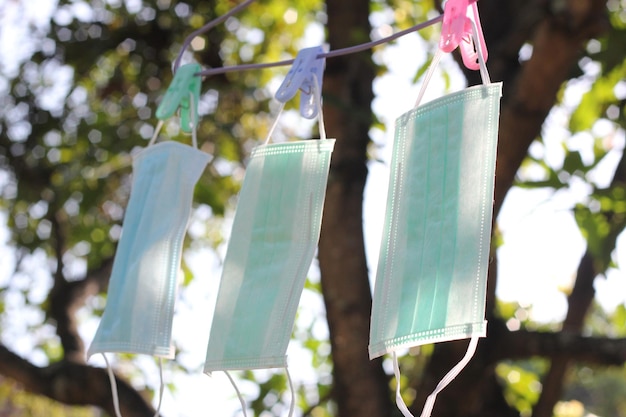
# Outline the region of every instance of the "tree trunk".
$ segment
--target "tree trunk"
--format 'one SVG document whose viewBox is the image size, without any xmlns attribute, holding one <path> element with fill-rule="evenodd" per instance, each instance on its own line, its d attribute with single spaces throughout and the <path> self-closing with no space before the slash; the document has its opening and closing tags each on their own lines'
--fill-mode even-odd
<svg viewBox="0 0 626 417">
<path fill-rule="evenodd" d="M 337 139 L 331 164 L 319 248 L 321 279 L 329 326 L 334 366 L 333 398 L 338 407 L 338 416 L 388 416 L 392 409 L 388 387 L 388 379 L 383 370 L 381 358 L 370 362 L 367 349 L 371 308 L 371 292 L 369 283 L 362 226 L 363 194 L 367 174 L 366 151 L 369 140 L 368 133 L 372 122 L 371 103 L 373 96 L 372 87 L 375 71 L 369 52 L 328 60 L 324 79 L 325 119 L 328 137 Z M 356 44 L 369 39 L 369 2 L 360 0 L 327 0 L 329 44 L 332 50 Z"/>
</svg>

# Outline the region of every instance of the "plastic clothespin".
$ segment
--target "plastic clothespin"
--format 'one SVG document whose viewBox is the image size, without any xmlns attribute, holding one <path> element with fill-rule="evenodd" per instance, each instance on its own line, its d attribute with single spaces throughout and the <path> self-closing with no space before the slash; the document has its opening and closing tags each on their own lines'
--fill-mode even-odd
<svg viewBox="0 0 626 417">
<path fill-rule="evenodd" d="M 323 74 L 325 62 L 325 58 L 318 58 L 324 51 L 320 45 L 316 47 L 306 48 L 299 51 L 291 68 L 287 74 L 283 82 L 276 92 L 275 98 L 279 101 L 285 103 L 294 97 L 299 89 L 301 90 L 300 109 L 300 114 L 307 119 L 313 119 L 317 116 L 319 109 L 319 104 L 317 101 L 315 86 L 317 83 L 317 93 L 321 94 Z"/>
<path fill-rule="evenodd" d="M 467 68 L 474 70 L 480 69 L 478 58 L 478 49 L 479 47 L 485 62 L 488 55 L 480 21 L 476 1 L 466 0 L 447 0 L 444 9 L 444 14 L 439 45 L 440 50 L 450 53 L 459 46 L 464 64 Z"/>
<path fill-rule="evenodd" d="M 469 0 L 447 0 L 444 6 L 444 13 L 439 44 L 439 48 L 443 51 L 449 53 L 457 48 L 466 32 L 467 9 L 469 6 Z"/>
<path fill-rule="evenodd" d="M 463 63 L 469 69 L 476 70 L 480 69 L 478 50 L 482 51 L 482 56 L 485 62 L 488 60 L 488 51 L 485 42 L 476 2 L 470 4 L 467 10 L 468 23 L 466 32 L 467 34 L 461 41 L 460 46 Z"/>
<path fill-rule="evenodd" d="M 201 66 L 196 63 L 192 63 L 181 66 L 176 72 L 173 79 L 156 111 L 156 117 L 162 121 L 173 116 L 178 109 L 180 109 L 181 130 L 188 133 L 195 129 L 198 118 L 198 105 L 200 96 L 201 84 L 201 77 L 196 74 L 202 70 Z M 191 103 L 190 96 L 193 96 L 193 109 Z"/>
</svg>

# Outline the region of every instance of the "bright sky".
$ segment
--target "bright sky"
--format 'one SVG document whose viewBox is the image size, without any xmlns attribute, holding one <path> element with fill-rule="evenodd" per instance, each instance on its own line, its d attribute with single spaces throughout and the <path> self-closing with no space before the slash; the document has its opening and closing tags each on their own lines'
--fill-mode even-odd
<svg viewBox="0 0 626 417">
<path fill-rule="evenodd" d="M 584 199 L 588 190 L 582 185 L 555 194 L 548 190 L 527 191 L 515 188 L 509 193 L 498 221 L 505 242 L 499 251 L 499 277 L 498 296 L 507 301 L 516 300 L 525 305 L 533 305 L 531 318 L 541 321 L 559 320 L 565 315 L 565 297 L 560 289 L 570 287 L 585 245 L 570 211 L 573 204 Z M 216 254 L 207 249 L 185 253 L 185 259 L 197 277 L 179 299 L 174 327 L 174 339 L 187 352 L 178 358 L 185 367 L 198 370 L 194 375 L 176 375 L 173 380 L 166 362 L 166 380 L 176 385 L 175 393 L 165 390 L 163 414 L 194 417 L 219 409 L 222 415 L 231 415 L 241 408 L 224 374 L 218 372 L 211 378 L 201 374 L 209 331 L 210 319 L 219 277 L 219 261 Z M 395 118 L 412 108 L 420 87 L 411 83 L 417 69 L 426 59 L 425 44 L 417 35 L 408 35 L 377 54 L 375 58 L 389 67 L 389 72 L 377 80 L 374 86 L 376 97 L 372 107 L 387 127 L 386 132 L 372 130 L 373 141 L 380 146 L 380 162 L 372 161 L 365 196 L 365 228 L 369 270 L 375 274 L 385 209 L 389 159 Z M 543 152 L 558 163 L 563 141 L 588 150 L 591 143 L 587 137 L 570 138 L 566 128 L 567 109 L 553 112 L 544 134 L 546 148 L 534 151 Z M 625 301 L 626 285 L 623 272 L 611 271 L 605 280 L 597 280 L 598 299 L 608 310 Z M 616 163 L 624 143 L 624 133 L 611 131 L 612 127 L 599 126 L 595 136 L 612 136 L 615 150 L 598 170 L 598 178 L 606 177 Z M 323 306 L 320 299 L 305 290 L 299 314 L 299 324 L 306 325 L 323 316 Z M 140 357 L 137 362 L 144 373 L 133 373 L 134 382 L 158 387 L 158 376 L 153 358 Z M 296 386 L 313 384 L 320 373 L 309 367 L 294 367 L 292 374 Z M 440 66 L 451 73 L 451 91 L 462 89 L 465 81 L 448 55 Z M 309 363 L 308 353 L 293 342 L 288 351 L 290 364 Z M 211 213 L 201 210 L 196 212 L 189 233 L 201 234 Z M 444 85 L 441 77 L 434 77 L 427 91 L 426 101 L 444 94 Z M 28 354 L 34 343 L 22 338 L 12 342 L 5 336 L 4 341 L 19 353 Z M 303 47 L 319 44 L 322 34 L 321 27 L 313 25 L 309 30 Z M 98 322 L 85 316 L 81 333 L 89 344 Z M 0 226 L 0 259 L 8 259 L 8 234 L 6 228 Z M 21 29 L 0 25 L 0 39 L 20 39 Z M 626 241 L 622 238 L 618 243 L 616 260 L 626 265 Z M 586 86 L 576 86 L 569 96 L 569 106 L 575 106 Z M 11 266 L 4 261 L 0 266 L 0 284 L 7 284 Z M 240 388 L 248 399 L 256 395 L 256 386 L 241 381 Z M 314 330 L 320 339 L 328 335 L 322 319 Z M 383 16 L 372 24 L 381 28 L 388 22 Z M 31 6 L 55 4 L 47 1 L 25 2 Z M 286 124 L 298 119 L 294 114 L 286 114 Z M 101 358 L 94 358 L 91 363 L 103 365 Z M 26 332 L 25 326 L 19 326 L 14 332 Z M 5 224 L 6 216 L 0 212 L 0 223 Z M 36 17 L 38 25 L 45 25 L 45 21 Z M 271 372 L 258 372 L 261 379 Z M 39 292 L 44 294 L 48 284 L 44 284 Z M 6 58 L 7 51 L 3 48 L 0 57 Z M 315 276 L 319 273 L 313 267 L 311 274 Z M 39 283 L 48 282 L 44 275 Z M 7 180 L 0 177 L 0 186 Z M 41 317 L 31 317 L 36 322 Z M 0 7 L 7 5 L 0 0 Z"/>
</svg>

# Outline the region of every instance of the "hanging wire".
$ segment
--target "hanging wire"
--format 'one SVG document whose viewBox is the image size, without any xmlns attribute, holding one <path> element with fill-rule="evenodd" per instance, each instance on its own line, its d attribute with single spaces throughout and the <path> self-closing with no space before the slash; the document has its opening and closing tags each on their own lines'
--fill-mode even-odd
<svg viewBox="0 0 626 417">
<path fill-rule="evenodd" d="M 332 58 L 356 53 L 371 49 L 376 46 L 387 43 L 413 32 L 420 30 L 437 23 L 443 20 L 443 14 L 432 19 L 378 40 L 340 49 L 317 55 L 316 58 Z M 294 63 L 296 59 L 291 59 L 276 62 L 253 64 L 246 64 L 227 67 L 213 68 L 201 71 L 198 75 L 206 76 L 238 71 L 242 71 L 256 69 L 261 69 L 273 67 L 290 65 Z"/>
<path fill-rule="evenodd" d="M 317 55 L 317 58 L 329 58 L 347 55 L 367 50 L 379 45 L 387 43 L 406 35 L 443 21 L 443 14 L 434 18 L 411 27 L 381 39 Z M 196 30 L 186 37 L 174 63 L 173 70 L 174 74 L 180 65 L 183 55 L 195 37 L 203 34 L 225 21 L 230 17 L 247 7 L 256 0 L 246 0 L 232 9 L 225 14 L 213 20 Z M 230 72 L 269 68 L 272 67 L 289 65 L 294 63 L 295 59 L 290 59 L 271 63 L 247 64 L 227 67 L 213 68 L 201 71 L 196 75 L 205 76 L 221 74 Z M 469 0 L 469 5 L 476 2 L 479 0 Z"/>
<path fill-rule="evenodd" d="M 192 42 L 194 38 L 209 31 L 214 27 L 222 23 L 235 14 L 242 10 L 246 8 L 252 3 L 257 0 L 246 0 L 240 4 L 236 6 L 225 14 L 211 21 L 200 28 L 194 31 L 186 37 L 181 48 L 177 57 L 174 63 L 173 72 L 175 73 L 180 66 L 181 61 L 183 56 L 185 52 Z"/>
</svg>

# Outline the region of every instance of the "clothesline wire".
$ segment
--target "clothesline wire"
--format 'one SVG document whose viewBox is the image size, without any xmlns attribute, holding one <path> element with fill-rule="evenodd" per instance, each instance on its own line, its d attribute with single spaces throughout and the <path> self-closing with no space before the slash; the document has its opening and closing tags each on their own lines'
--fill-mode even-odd
<svg viewBox="0 0 626 417">
<path fill-rule="evenodd" d="M 198 36 L 207 32 L 216 26 L 226 21 L 230 17 L 247 7 L 256 0 L 246 0 L 233 8 L 223 15 L 216 18 L 198 29 L 194 31 L 186 37 L 181 48 L 179 53 L 174 63 L 173 73 L 175 73 L 179 67 L 184 53 L 191 44 L 194 39 Z"/>
<path fill-rule="evenodd" d="M 316 58 L 329 58 L 342 56 L 352 54 L 370 49 L 376 46 L 387 43 L 413 32 L 420 30 L 443 20 L 443 16 L 441 15 L 434 18 L 384 38 L 374 41 L 340 49 L 317 55 Z M 288 60 L 266 63 L 248 64 L 226 67 L 213 68 L 201 71 L 198 75 L 206 76 L 238 71 L 242 71 L 256 69 L 261 69 L 279 66 L 286 66 L 294 63 L 296 59 L 288 59 Z"/>
<path fill-rule="evenodd" d="M 329 58 L 347 55 L 367 50 L 379 45 L 390 42 L 408 34 L 425 28 L 443 20 L 443 14 L 432 19 L 378 40 L 332 51 L 318 55 L 317 58 Z M 230 17 L 247 7 L 256 0 L 246 0 L 232 9 L 225 14 L 211 21 L 205 25 L 189 34 L 185 39 L 178 55 L 174 63 L 173 73 L 179 68 L 184 53 L 196 37 L 205 33 L 225 21 Z M 267 63 L 247 64 L 225 67 L 213 68 L 201 71 L 196 75 L 206 76 L 238 71 L 269 68 L 272 67 L 289 65 L 294 63 L 295 59 L 291 59 L 280 61 Z M 469 0 L 470 4 L 479 0 Z"/>
</svg>

